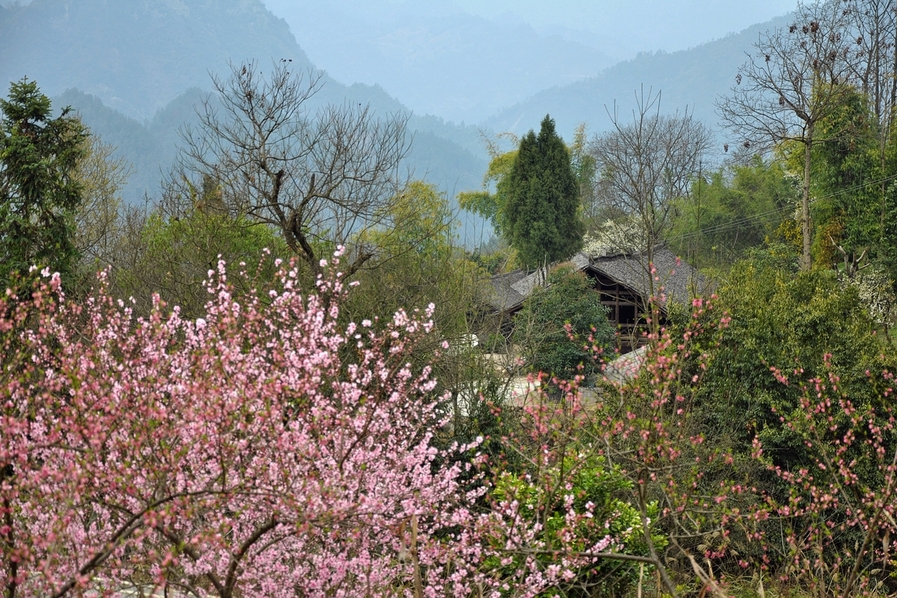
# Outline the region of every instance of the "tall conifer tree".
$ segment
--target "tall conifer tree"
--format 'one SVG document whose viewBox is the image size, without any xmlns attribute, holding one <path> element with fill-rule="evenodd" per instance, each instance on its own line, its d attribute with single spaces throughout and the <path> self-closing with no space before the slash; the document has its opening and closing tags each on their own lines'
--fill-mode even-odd
<svg viewBox="0 0 897 598">
<path fill-rule="evenodd" d="M 0 99 L 0 293 L 13 272 L 25 272 L 32 265 L 49 267 L 64 274 L 69 273 L 75 258 L 73 212 L 81 202 L 81 186 L 76 177 L 78 163 L 84 154 L 87 129 L 66 108 L 58 118 L 51 118 L 51 103 L 34 82 L 24 79 L 10 85 L 9 100 Z"/>
<path fill-rule="evenodd" d="M 507 205 L 503 213 L 502 228 L 512 246 L 516 248 L 521 264 L 530 268 L 569 257 L 581 247 L 584 228 L 579 212 L 578 189 L 569 151 L 555 129 L 554 120 L 547 115 L 542 122 L 538 137 L 532 130 L 522 138 L 516 160 L 509 176 Z"/>
</svg>

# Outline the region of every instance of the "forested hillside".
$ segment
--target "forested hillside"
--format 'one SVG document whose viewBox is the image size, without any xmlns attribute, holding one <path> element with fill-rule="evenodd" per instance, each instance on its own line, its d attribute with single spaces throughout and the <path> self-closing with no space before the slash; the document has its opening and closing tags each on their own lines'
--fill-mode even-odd
<svg viewBox="0 0 897 598">
<path fill-rule="evenodd" d="M 897 598 L 897 39 L 897 0 L 837 0 L 799 4 L 793 16 L 682 53 L 642 55 L 578 86 L 552 89 L 497 117 L 498 134 L 410 112 L 378 85 L 343 85 L 311 67 L 287 29 L 255 0 L 38 0 L 0 10 L 4 69 L 35 69 L 11 80 L 0 98 L 0 590 L 2 598 L 165 597 L 180 598 L 484 598 Z M 259 51 L 205 74 L 191 61 Z M 459 207 L 496 233 L 490 240 L 458 225 Z M 710 124 L 711 101 L 726 131 Z"/>
<path fill-rule="evenodd" d="M 497 131 L 512 131 L 519 134 L 547 113 L 556 118 L 561 132 L 568 137 L 579 123 L 587 123 L 592 131 L 601 131 L 610 128 L 609 112 L 616 108 L 622 116 L 629 116 L 635 105 L 636 92 L 642 88 L 662 94 L 662 111 L 668 113 L 689 109 L 699 120 L 714 128 L 718 121 L 714 106 L 716 99 L 726 94 L 734 84 L 738 68 L 745 60 L 748 52 L 760 33 L 776 27 L 786 26 L 793 17 L 785 16 L 769 22 L 758 24 L 739 33 L 686 50 L 668 53 L 661 51 L 644 53 L 633 59 L 616 64 L 596 75 L 579 82 L 544 90 L 517 104 L 501 111 L 486 121 L 488 126 Z"/>
</svg>

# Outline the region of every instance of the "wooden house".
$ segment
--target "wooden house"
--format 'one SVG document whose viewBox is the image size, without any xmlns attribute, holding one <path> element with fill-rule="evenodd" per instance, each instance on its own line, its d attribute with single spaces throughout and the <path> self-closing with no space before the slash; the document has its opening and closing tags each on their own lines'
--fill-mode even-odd
<svg viewBox="0 0 897 598">
<path fill-rule="evenodd" d="M 703 295 L 708 289 L 708 281 L 695 269 L 681 260 L 666 247 L 656 247 L 649 265 L 648 252 L 601 255 L 590 255 L 580 251 L 568 261 L 577 270 L 585 273 L 592 282 L 594 289 L 601 294 L 601 301 L 608 309 L 608 319 L 618 327 L 621 351 L 626 352 L 637 348 L 650 296 L 658 296 L 662 317 L 666 316 L 672 304 L 688 305 L 694 297 Z M 487 300 L 494 313 L 500 316 L 505 331 L 509 332 L 514 316 L 521 308 L 525 300 L 534 289 L 545 284 L 546 272 L 542 269 L 529 273 L 521 270 L 491 277 Z"/>
</svg>

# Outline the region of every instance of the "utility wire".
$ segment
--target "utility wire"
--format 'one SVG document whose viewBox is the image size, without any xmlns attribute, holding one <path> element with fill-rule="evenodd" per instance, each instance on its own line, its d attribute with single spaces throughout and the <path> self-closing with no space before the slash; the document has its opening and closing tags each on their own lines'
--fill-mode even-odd
<svg viewBox="0 0 897 598">
<path fill-rule="evenodd" d="M 788 205 L 772 210 L 738 218 L 724 223 L 703 228 L 698 230 L 668 238 L 669 241 L 681 241 L 707 234 L 719 233 L 743 227 L 749 224 L 762 221 L 788 211 L 794 210 L 795 206 Z M 897 180 L 897 173 L 870 181 L 859 183 L 853 186 L 838 190 L 825 195 L 814 197 L 813 201 L 831 198 L 883 183 Z"/>
</svg>

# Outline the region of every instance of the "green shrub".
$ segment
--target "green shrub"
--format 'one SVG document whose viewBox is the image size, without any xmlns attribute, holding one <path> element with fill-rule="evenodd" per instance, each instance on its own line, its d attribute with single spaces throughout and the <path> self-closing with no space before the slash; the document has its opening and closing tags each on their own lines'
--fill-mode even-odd
<svg viewBox="0 0 897 598">
<path fill-rule="evenodd" d="M 614 331 L 607 318 L 607 310 L 601 303 L 600 295 L 593 290 L 586 275 L 567 266 L 561 266 L 549 273 L 546 286 L 535 289 L 524 303 L 523 307 L 514 320 L 515 328 L 511 341 L 519 346 L 526 364 L 534 372 L 543 372 L 565 379 L 571 379 L 580 372 L 587 377 L 597 371 L 593 348 L 606 349 L 612 345 Z"/>
</svg>

